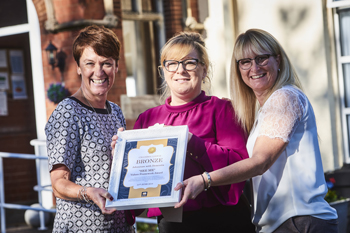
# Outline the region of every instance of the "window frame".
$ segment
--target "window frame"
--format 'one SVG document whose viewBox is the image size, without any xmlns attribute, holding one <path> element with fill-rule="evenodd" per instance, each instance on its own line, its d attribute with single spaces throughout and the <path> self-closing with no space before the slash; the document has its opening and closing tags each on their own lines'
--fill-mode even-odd
<svg viewBox="0 0 350 233">
<path fill-rule="evenodd" d="M 143 69 L 143 71 L 139 72 L 133 76 L 134 81 L 129 83 L 135 85 L 135 93 L 129 96 L 140 96 L 148 94 L 152 94 L 157 94 L 159 87 L 157 83 L 158 75 L 157 70 L 156 51 L 160 51 L 160 50 L 165 43 L 165 30 L 163 14 L 163 5 L 162 0 L 153 0 L 156 7 L 156 12 L 144 12 L 142 8 L 142 0 L 129 0 L 134 11 L 124 11 L 122 8 L 122 20 L 127 21 L 134 22 L 136 30 L 141 29 L 142 25 L 148 23 L 151 33 L 157 28 L 158 33 L 150 38 L 151 43 L 150 44 L 151 48 L 150 61 L 148 61 L 152 64 L 149 73 L 152 73 L 152 88 L 150 86 L 149 89 L 152 89 L 152 93 L 144 87 L 146 87 L 145 83 L 147 80 L 145 69 L 146 65 L 142 55 L 138 54 L 138 56 L 136 56 L 135 63 L 137 67 L 137 70 Z M 137 31 L 136 34 L 136 46 L 138 51 L 141 51 L 143 47 L 142 44 L 144 41 L 142 38 L 142 31 Z M 154 42 L 157 38 L 158 42 L 158 48 L 156 47 Z M 154 21 L 156 23 L 153 25 Z"/>
<path fill-rule="evenodd" d="M 331 0 L 327 0 L 327 8 L 335 8 L 339 7 L 348 6 L 350 5 L 350 0 L 343 0 L 337 1 Z"/>
<path fill-rule="evenodd" d="M 338 11 L 340 9 L 350 9 L 350 0 L 337 1 L 331 0 L 327 0 L 327 8 L 332 8 L 334 25 L 335 43 L 337 63 L 337 67 L 339 91 L 341 108 L 342 135 L 343 135 L 344 160 L 345 164 L 350 164 L 350 148 L 349 144 L 350 134 L 350 106 L 346 108 L 345 99 L 345 84 L 343 68 L 343 64 L 350 64 L 350 56 L 342 56 L 341 50 L 341 46 L 340 30 L 341 32 L 340 23 L 340 17 Z"/>
</svg>

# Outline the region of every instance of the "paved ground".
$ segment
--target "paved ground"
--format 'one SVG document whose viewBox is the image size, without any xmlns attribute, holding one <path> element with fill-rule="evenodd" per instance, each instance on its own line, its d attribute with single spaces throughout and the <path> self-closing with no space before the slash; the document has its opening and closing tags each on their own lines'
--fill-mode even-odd
<svg viewBox="0 0 350 233">
<path fill-rule="evenodd" d="M 13 226 L 7 227 L 6 232 L 7 233 L 38 233 L 36 232 L 43 233 L 50 233 L 52 232 L 52 228 L 48 228 L 47 230 L 40 230 L 37 228 L 32 228 L 27 225 L 24 222 L 24 225 Z"/>
</svg>

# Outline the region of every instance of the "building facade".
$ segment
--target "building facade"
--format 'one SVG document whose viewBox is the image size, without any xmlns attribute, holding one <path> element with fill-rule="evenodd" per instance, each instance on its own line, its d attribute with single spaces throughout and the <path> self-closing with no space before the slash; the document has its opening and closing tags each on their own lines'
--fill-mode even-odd
<svg viewBox="0 0 350 233">
<path fill-rule="evenodd" d="M 81 28 L 93 24 L 103 25 L 110 28 L 116 33 L 122 44 L 121 57 L 115 83 L 108 95 L 108 99 L 121 105 L 131 128 L 140 111 L 151 106 L 147 101 L 158 94 L 162 80 L 158 72 L 160 50 L 167 40 L 177 32 L 185 30 L 198 31 L 205 39 L 212 65 L 212 78 L 210 94 L 229 98 L 229 83 L 231 59 L 235 38 L 241 33 L 251 28 L 260 28 L 269 32 L 277 38 L 285 49 L 298 73 L 305 91 L 314 108 L 318 127 L 324 171 L 331 171 L 350 163 L 349 141 L 350 121 L 350 33 L 347 29 L 350 25 L 350 0 L 330 0 L 189 0 L 12 0 L 0 2 L 0 83 L 3 75 L 5 82 L 0 84 L 0 151 L 33 154 L 33 149 L 30 145 L 30 140 L 35 139 L 45 140 L 44 128 L 47 120 L 56 105 L 48 99 L 47 91 L 52 83 L 62 83 L 73 94 L 80 86 L 80 79 L 76 71 L 76 64 L 72 55 L 72 43 Z M 6 201 L 11 202 L 20 200 L 29 202 L 36 198 L 36 193 L 31 189 L 35 184 L 34 163 L 26 161 L 9 161 L 5 163 Z M 59 69 L 51 64 L 46 48 L 51 42 L 57 49 L 56 53 L 63 56 L 64 66 Z M 13 58 L 22 59 L 22 72 L 16 72 Z M 25 89 L 19 99 L 14 87 L 20 83 Z M 130 107 L 130 103 L 136 105 L 130 113 L 125 106 Z M 19 197 L 13 198 L 12 193 L 18 193 Z M 137 103 L 131 101 L 132 97 L 138 99 Z M 49 182 L 46 175 L 45 181 Z M 46 153 L 44 147 L 42 153 Z M 50 199 L 50 193 L 46 197 Z"/>
</svg>

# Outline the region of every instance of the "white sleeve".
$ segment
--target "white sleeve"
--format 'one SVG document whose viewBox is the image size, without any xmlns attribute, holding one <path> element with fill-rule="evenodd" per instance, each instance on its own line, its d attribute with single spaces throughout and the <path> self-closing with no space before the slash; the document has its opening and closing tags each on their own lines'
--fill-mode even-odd
<svg viewBox="0 0 350 233">
<path fill-rule="evenodd" d="M 294 131 L 296 123 L 301 119 L 303 109 L 301 101 L 297 92 L 293 92 L 292 90 L 282 88 L 274 92 L 262 107 L 258 120 L 260 124 L 259 136 L 267 136 L 271 138 L 280 138 L 285 142 L 289 142 L 290 138 Z"/>
</svg>

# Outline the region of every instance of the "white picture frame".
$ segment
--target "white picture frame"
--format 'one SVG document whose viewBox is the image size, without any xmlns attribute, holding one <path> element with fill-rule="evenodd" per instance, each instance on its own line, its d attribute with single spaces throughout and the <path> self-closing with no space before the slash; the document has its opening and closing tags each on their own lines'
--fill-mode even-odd
<svg viewBox="0 0 350 233">
<path fill-rule="evenodd" d="M 118 132 L 118 139 L 115 150 L 112 164 L 108 191 L 113 197 L 114 201 L 106 200 L 106 208 L 116 208 L 117 210 L 140 209 L 159 207 L 169 207 L 173 206 L 180 201 L 181 195 L 181 191 L 175 191 L 174 189 L 177 183 L 183 181 L 183 177 L 186 157 L 188 134 L 188 126 L 172 126 L 168 127 L 154 127 L 146 129 L 130 130 Z"/>
</svg>

